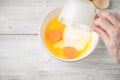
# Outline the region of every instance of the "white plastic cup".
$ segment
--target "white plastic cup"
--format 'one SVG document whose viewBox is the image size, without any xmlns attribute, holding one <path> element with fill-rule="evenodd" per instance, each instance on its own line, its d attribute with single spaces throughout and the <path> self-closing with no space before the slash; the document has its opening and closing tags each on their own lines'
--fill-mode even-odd
<svg viewBox="0 0 120 80">
<path fill-rule="evenodd" d="M 80 30 L 90 31 L 92 26 L 93 26 L 93 24 L 95 13 L 95 7 L 91 1 L 87 0 L 68 0 L 63 9 L 62 10 L 61 14 L 60 12 L 59 21 L 60 21 L 65 24 L 72 27 L 76 27 L 80 28 Z"/>
</svg>

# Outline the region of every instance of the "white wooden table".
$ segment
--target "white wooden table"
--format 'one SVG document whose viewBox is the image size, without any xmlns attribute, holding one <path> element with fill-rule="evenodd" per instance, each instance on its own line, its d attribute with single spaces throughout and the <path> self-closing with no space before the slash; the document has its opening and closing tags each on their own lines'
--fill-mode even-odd
<svg viewBox="0 0 120 80">
<path fill-rule="evenodd" d="M 75 62 L 63 62 L 55 59 L 47 54 L 43 49 L 40 43 L 39 34 L 39 30 L 40 22 L 44 14 L 50 9 L 61 6 L 65 3 L 66 0 L 0 0 L 0 80 L 120 80 L 120 65 L 116 63 L 108 53 L 106 48 L 105 48 L 104 44 L 101 39 L 95 51 L 89 56 L 85 59 L 81 61 Z M 120 12 L 120 0 L 110 0 L 112 1 L 110 9 L 115 11 Z"/>
</svg>

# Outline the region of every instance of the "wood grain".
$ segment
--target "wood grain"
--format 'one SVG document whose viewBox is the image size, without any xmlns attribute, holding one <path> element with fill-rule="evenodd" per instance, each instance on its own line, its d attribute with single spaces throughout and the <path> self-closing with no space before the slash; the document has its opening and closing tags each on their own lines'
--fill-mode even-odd
<svg viewBox="0 0 120 80">
<path fill-rule="evenodd" d="M 40 42 L 39 33 L 39 28 L 40 22 L 43 17 L 43 16 L 47 11 L 56 7 L 62 6 L 65 2 L 67 0 L 0 0 L 0 80 L 120 80 L 120 65 L 115 62 L 112 58 L 107 51 L 106 47 L 105 47 L 103 42 L 100 40 L 98 45 L 91 55 L 81 61 L 73 62 L 64 62 L 57 60 L 49 55 L 48 54 L 42 46 Z M 120 12 L 120 0 L 111 0 L 111 5 L 109 9 L 115 11 Z"/>
<path fill-rule="evenodd" d="M 29 36 L 25 35 L 5 35 L 7 36 L 1 35 L 0 38 L 0 50 L 0 80 L 40 80 L 73 80 L 73 79 L 77 80 L 81 79 L 82 80 L 100 80 L 104 78 L 104 80 L 119 80 L 120 78 L 119 73 L 120 75 L 120 65 L 115 63 L 114 61 L 109 55 L 106 50 L 102 41 L 99 43 L 95 51 L 89 56 L 85 59 L 81 60 L 83 61 L 74 62 L 68 63 L 70 62 L 64 62 L 57 60 L 54 58 L 48 55 L 48 54 L 42 47 L 39 40 L 39 36 L 37 35 L 33 35 Z"/>
<path fill-rule="evenodd" d="M 0 0 L 0 29 L 1 27 L 0 32 L 0 34 L 37 34 L 39 33 L 39 29 L 41 18 L 42 20 L 44 13 L 53 8 L 58 7 L 64 4 L 65 0 L 52 0 L 54 1 L 48 0 Z"/>
</svg>

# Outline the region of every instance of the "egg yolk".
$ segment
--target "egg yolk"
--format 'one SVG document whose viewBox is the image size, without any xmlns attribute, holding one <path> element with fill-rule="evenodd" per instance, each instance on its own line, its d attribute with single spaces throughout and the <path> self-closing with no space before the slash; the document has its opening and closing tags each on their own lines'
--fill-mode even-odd
<svg viewBox="0 0 120 80">
<path fill-rule="evenodd" d="M 46 46 L 51 53 L 57 57 L 64 59 L 73 59 L 83 56 L 90 47 L 92 42 L 92 35 L 89 35 L 91 36 L 87 39 L 90 39 L 86 41 L 88 41 L 84 48 L 81 50 L 79 50 L 72 46 L 62 47 L 54 47 L 54 45 L 58 42 L 62 41 L 63 39 L 63 33 L 66 26 L 62 23 L 58 21 L 58 16 L 54 17 L 51 21 L 50 20 L 46 27 L 45 30 L 44 35 L 44 39 Z"/>
</svg>

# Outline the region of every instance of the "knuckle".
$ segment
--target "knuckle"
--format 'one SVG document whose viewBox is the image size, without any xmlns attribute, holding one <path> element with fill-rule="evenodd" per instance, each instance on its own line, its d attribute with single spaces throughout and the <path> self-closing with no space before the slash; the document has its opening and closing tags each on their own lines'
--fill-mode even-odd
<svg viewBox="0 0 120 80">
<path fill-rule="evenodd" d="M 119 39 L 120 39 L 120 30 L 118 29 L 116 29 L 114 33 L 115 37 Z"/>
<path fill-rule="evenodd" d="M 111 33 L 112 37 L 117 38 L 117 39 L 120 38 L 120 33 L 119 29 L 112 29 Z"/>
<path fill-rule="evenodd" d="M 113 34 L 115 37 L 118 37 L 117 31 L 114 31 Z"/>
<path fill-rule="evenodd" d="M 114 31 L 109 30 L 110 33 L 112 38 L 116 38 L 117 34 L 116 36 L 117 33 Z"/>
</svg>

